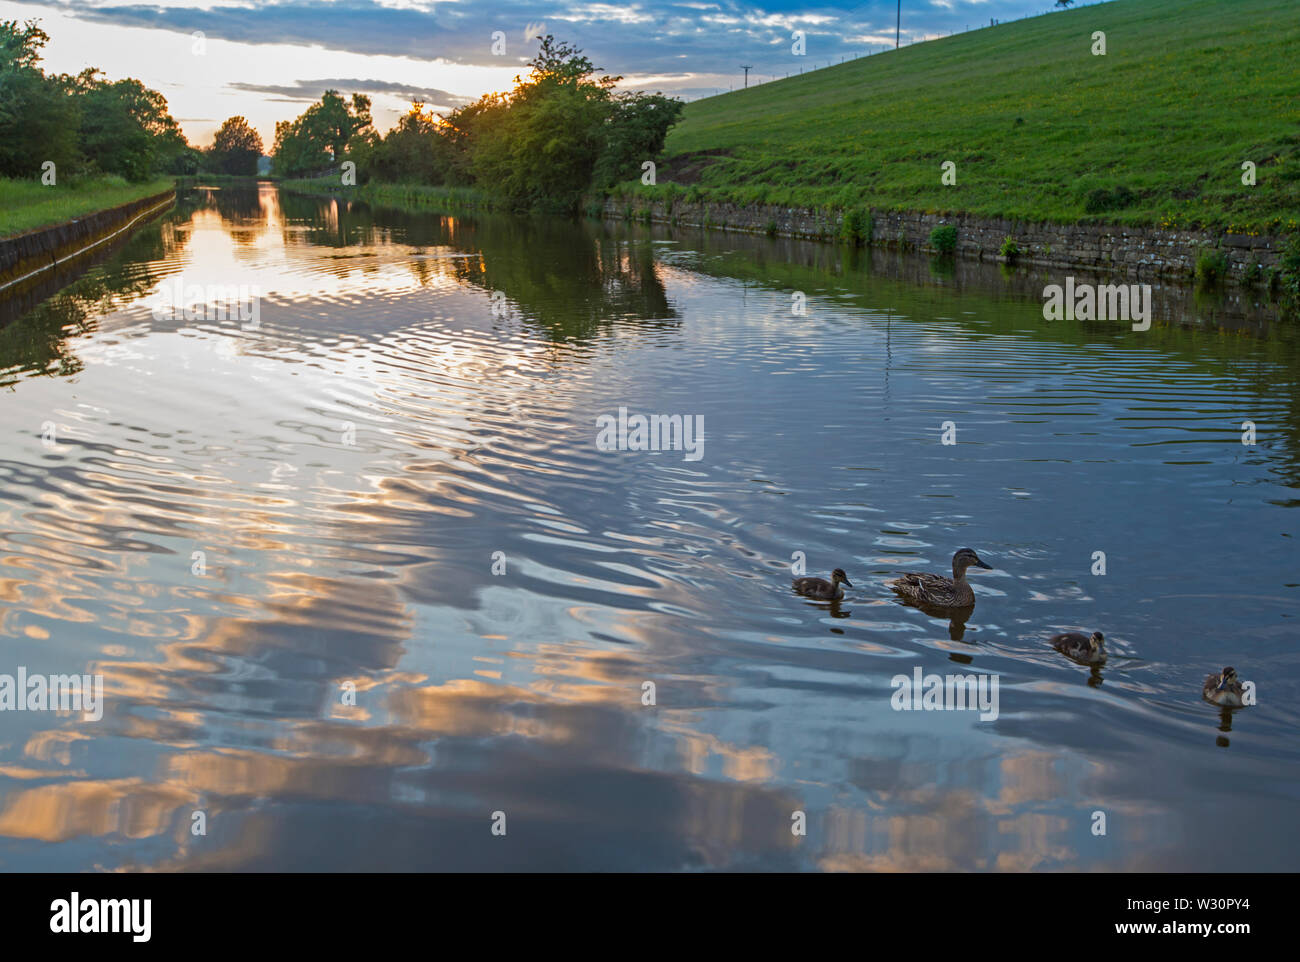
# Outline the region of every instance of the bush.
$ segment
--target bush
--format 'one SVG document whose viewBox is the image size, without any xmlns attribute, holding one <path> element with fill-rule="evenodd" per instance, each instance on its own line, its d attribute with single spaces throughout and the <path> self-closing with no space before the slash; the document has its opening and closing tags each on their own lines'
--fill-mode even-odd
<svg viewBox="0 0 1300 962">
<path fill-rule="evenodd" d="M 1014 260 L 1019 253 L 1018 244 L 1014 238 L 1008 236 L 1004 238 L 999 250 L 1000 254 L 1009 261 Z"/>
<path fill-rule="evenodd" d="M 610 98 L 607 108 L 607 115 L 599 125 L 598 152 L 591 179 L 597 186 L 608 186 L 627 178 L 641 176 L 643 162 L 655 157 L 662 152 L 668 129 L 680 119 L 685 103 L 660 94 L 624 93 Z M 573 50 L 573 58 L 577 57 L 578 51 Z"/>
<path fill-rule="evenodd" d="M 841 225 L 841 235 L 844 240 L 854 246 L 862 246 L 870 242 L 873 224 L 870 211 L 857 208 L 851 208 L 845 212 Z"/>
<path fill-rule="evenodd" d="M 957 232 L 955 226 L 949 225 L 935 227 L 932 231 L 929 240 L 931 247 L 940 254 L 952 253 L 956 249 Z"/>
<path fill-rule="evenodd" d="M 766 224 L 764 230 L 765 234 L 769 237 L 775 237 L 778 232 L 778 225 L 774 219 L 769 219 Z"/>
<path fill-rule="evenodd" d="M 1222 250 L 1206 248 L 1199 252 L 1195 267 L 1195 276 L 1198 282 L 1205 283 L 1216 283 L 1227 273 L 1227 262 Z"/>
</svg>

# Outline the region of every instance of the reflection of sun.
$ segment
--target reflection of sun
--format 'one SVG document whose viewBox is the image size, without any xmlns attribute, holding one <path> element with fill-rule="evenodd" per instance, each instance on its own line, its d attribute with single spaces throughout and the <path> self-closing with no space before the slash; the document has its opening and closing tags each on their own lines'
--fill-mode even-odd
<svg viewBox="0 0 1300 962">
<path fill-rule="evenodd" d="M 307 230 L 285 221 L 277 186 L 263 182 L 259 187 L 257 219 L 226 219 L 215 206 L 197 209 L 180 229 L 190 235 L 178 258 L 179 271 L 165 276 L 159 286 L 143 294 L 142 301 L 152 305 L 164 289 L 169 292 L 180 288 L 244 287 L 255 291 L 256 296 L 291 302 L 316 301 L 343 301 L 416 290 L 451 291 L 462 288 L 451 267 L 460 256 L 449 247 L 430 248 L 421 258 L 418 276 L 411 271 L 411 251 L 384 236 L 341 247 L 318 246 L 299 234 Z M 321 206 L 325 232 L 337 235 L 340 229 L 340 201 L 332 199 Z"/>
</svg>

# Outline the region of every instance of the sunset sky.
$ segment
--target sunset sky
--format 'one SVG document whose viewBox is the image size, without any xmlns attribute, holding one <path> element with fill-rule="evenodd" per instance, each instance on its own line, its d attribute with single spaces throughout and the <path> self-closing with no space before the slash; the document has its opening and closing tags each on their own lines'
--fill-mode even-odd
<svg viewBox="0 0 1300 962">
<path fill-rule="evenodd" d="M 762 80 L 893 45 L 896 0 L 877 0 L 836 6 L 775 0 L 747 4 L 730 0 L 632 0 L 618 3 L 521 0 L 287 0 L 265 3 L 208 0 L 160 0 L 152 4 L 46 0 L 0 1 L 0 20 L 39 19 L 51 38 L 43 64 L 48 71 L 73 73 L 93 64 L 113 79 L 130 75 L 163 93 L 191 143 L 204 146 L 225 117 L 241 113 L 260 131 L 269 152 L 277 120 L 292 119 L 328 88 L 371 95 L 375 125 L 383 132 L 415 97 L 439 110 L 449 109 L 486 91 L 507 89 L 537 45 L 524 39 L 545 31 L 581 46 L 597 65 L 624 75 L 627 88 L 662 90 L 691 100 L 741 82 L 740 63 L 755 65 L 750 77 Z M 1051 0 L 903 0 L 903 43 L 1047 10 Z M 797 29 L 806 32 L 807 56 L 791 54 L 791 34 Z M 506 33 L 506 55 L 492 53 L 492 33 Z M 195 31 L 205 34 L 206 53 L 195 53 Z"/>
</svg>

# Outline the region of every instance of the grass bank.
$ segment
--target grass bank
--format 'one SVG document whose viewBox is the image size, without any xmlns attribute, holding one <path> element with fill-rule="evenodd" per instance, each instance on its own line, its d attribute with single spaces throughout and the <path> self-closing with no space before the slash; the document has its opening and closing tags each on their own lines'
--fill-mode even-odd
<svg viewBox="0 0 1300 962">
<path fill-rule="evenodd" d="M 1119 0 L 972 31 L 690 103 L 668 138 L 656 188 L 629 184 L 618 192 L 624 199 L 672 199 L 823 208 L 905 210 L 1064 223 L 1098 222 L 1283 235 L 1300 230 L 1300 77 L 1295 58 L 1300 45 L 1300 3 L 1291 0 Z M 942 164 L 955 163 L 956 186 L 942 183 Z M 1242 184 L 1245 161 L 1256 164 L 1256 185 Z M 1093 55 L 1096 31 L 1105 33 L 1106 55 Z M 803 58 L 783 57 L 795 72 Z"/>
<path fill-rule="evenodd" d="M 375 182 L 358 186 L 343 186 L 337 176 L 315 179 L 284 179 L 277 182 L 282 188 L 303 193 L 352 198 L 374 204 L 409 209 L 451 212 L 463 210 L 481 210 L 498 209 L 501 205 L 486 193 L 472 188 L 380 183 Z"/>
<path fill-rule="evenodd" d="M 179 187 L 190 187 L 206 185 L 253 185 L 260 181 L 275 180 L 268 175 L 237 175 L 201 173 L 177 177 L 177 183 Z"/>
<path fill-rule="evenodd" d="M 174 182 L 172 178 L 163 178 L 144 183 L 130 183 L 119 177 L 84 178 L 47 186 L 35 180 L 14 180 L 0 178 L 0 238 L 61 223 L 171 189 Z"/>
</svg>

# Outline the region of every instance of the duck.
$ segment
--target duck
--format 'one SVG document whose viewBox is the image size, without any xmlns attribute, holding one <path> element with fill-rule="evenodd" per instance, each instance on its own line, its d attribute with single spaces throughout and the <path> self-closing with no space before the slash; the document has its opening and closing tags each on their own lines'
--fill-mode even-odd
<svg viewBox="0 0 1300 962">
<path fill-rule="evenodd" d="M 827 601 L 833 601 L 842 599 L 844 595 L 842 585 L 853 586 L 843 569 L 837 568 L 832 571 L 830 581 L 821 578 L 811 577 L 804 577 L 793 579 L 792 584 L 795 591 L 806 597 Z"/>
<path fill-rule="evenodd" d="M 1222 673 L 1208 675 L 1203 685 L 1203 697 L 1208 701 L 1214 704 L 1226 707 L 1240 707 L 1244 706 L 1243 695 L 1244 689 L 1235 669 L 1229 666 L 1223 668 Z"/>
<path fill-rule="evenodd" d="M 952 561 L 953 578 L 931 573 L 910 573 L 886 583 L 895 592 L 906 600 L 919 605 L 944 609 L 966 608 L 975 605 L 975 594 L 966 579 L 966 570 L 970 567 L 992 570 L 993 566 L 982 561 L 973 549 L 966 547 L 955 552 Z"/>
<path fill-rule="evenodd" d="M 1090 636 L 1079 632 L 1067 632 L 1053 635 L 1048 641 L 1054 649 L 1076 661 L 1092 664 L 1104 662 L 1107 656 L 1104 647 L 1105 638 L 1100 631 L 1094 631 Z"/>
</svg>

